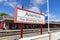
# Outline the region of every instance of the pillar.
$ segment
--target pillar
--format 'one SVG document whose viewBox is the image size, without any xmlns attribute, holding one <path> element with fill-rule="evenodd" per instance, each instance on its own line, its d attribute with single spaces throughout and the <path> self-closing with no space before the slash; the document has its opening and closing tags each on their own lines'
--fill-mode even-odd
<svg viewBox="0 0 60 40">
<path fill-rule="evenodd" d="M 40 33 L 42 36 L 42 25 L 40 25 Z"/>
<path fill-rule="evenodd" d="M 22 22 L 20 25 L 20 38 L 23 38 L 23 34 L 24 24 Z"/>
<path fill-rule="evenodd" d="M 4 28 L 4 21 L 2 21 L 1 24 L 2 30 L 6 30 Z"/>
</svg>

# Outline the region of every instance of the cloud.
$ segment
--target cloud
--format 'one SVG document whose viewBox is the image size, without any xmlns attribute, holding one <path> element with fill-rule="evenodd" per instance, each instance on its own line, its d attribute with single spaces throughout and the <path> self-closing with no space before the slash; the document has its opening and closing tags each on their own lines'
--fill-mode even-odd
<svg viewBox="0 0 60 40">
<path fill-rule="evenodd" d="M 45 4 L 47 1 L 48 0 L 31 0 L 31 3 L 35 6 L 37 6 Z"/>
<path fill-rule="evenodd" d="M 55 20 L 57 19 L 53 20 L 50 20 L 56 22 L 60 22 L 60 20 Z"/>
<path fill-rule="evenodd" d="M 8 6 L 14 7 L 12 8 L 18 7 L 21 5 L 19 4 L 18 3 L 16 0 L 8 0 L 10 1 L 7 0 L 0 0 L 0 2 L 3 2 L 4 1 L 4 5 L 6 6 L 10 5 Z"/>
<path fill-rule="evenodd" d="M 57 16 L 50 13 L 49 14 L 49 18 L 52 19 L 56 17 Z M 48 14 L 45 14 L 45 16 L 48 16 Z"/>
<path fill-rule="evenodd" d="M 18 4 L 16 7 L 22 8 L 22 6 Z"/>
<path fill-rule="evenodd" d="M 42 11 L 37 7 L 34 6 L 28 9 L 29 10 L 33 11 L 39 13 Z"/>
<path fill-rule="evenodd" d="M 46 0 L 31 0 L 30 4 L 31 2 L 30 6 L 32 7 L 28 9 L 31 10 L 35 12 L 41 13 L 41 11 L 39 7 L 41 7 L 38 5 L 44 5 L 46 2 Z M 44 13 L 43 12 L 43 14 L 44 14 Z"/>
<path fill-rule="evenodd" d="M 57 17 L 54 15 L 50 15 L 49 17 L 53 19 L 53 18 Z"/>
<path fill-rule="evenodd" d="M 2 0 L 0 0 L 0 3 L 4 1 Z"/>
<path fill-rule="evenodd" d="M 6 1 L 5 3 L 7 6 L 7 4 L 12 7 L 15 8 L 15 7 L 19 7 L 21 5 L 17 3 L 19 2 L 13 1 L 15 2 L 11 1 L 11 2 Z"/>
<path fill-rule="evenodd" d="M 15 6 L 16 8 L 17 2 L 6 2 L 5 5 L 8 5 L 14 8 Z"/>
</svg>

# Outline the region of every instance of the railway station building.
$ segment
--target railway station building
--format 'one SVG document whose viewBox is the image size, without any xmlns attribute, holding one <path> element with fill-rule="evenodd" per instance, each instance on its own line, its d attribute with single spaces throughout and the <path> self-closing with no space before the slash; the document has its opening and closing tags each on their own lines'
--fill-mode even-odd
<svg viewBox="0 0 60 40">
<path fill-rule="evenodd" d="M 4 29 L 11 30 L 15 30 L 20 29 L 20 23 L 14 23 L 14 17 L 8 16 L 4 16 L 0 17 L 0 29 L 6 30 Z M 39 24 L 25 24 L 24 27 L 25 25 L 24 29 L 28 29 L 39 28 Z M 60 22 L 58 22 L 50 21 L 50 27 L 52 28 L 56 27 L 54 28 L 59 27 L 60 27 Z M 46 20 L 46 24 L 42 25 L 43 28 L 47 28 L 48 26 L 47 27 L 48 24 Z"/>
</svg>

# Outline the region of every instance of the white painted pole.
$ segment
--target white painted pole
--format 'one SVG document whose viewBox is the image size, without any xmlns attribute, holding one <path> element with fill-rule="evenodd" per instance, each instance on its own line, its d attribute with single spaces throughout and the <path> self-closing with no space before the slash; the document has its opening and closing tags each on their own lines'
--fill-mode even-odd
<svg viewBox="0 0 60 40">
<path fill-rule="evenodd" d="M 48 20 L 48 32 L 50 32 L 50 28 L 49 21 L 49 0 L 47 0 L 47 8 Z"/>
</svg>

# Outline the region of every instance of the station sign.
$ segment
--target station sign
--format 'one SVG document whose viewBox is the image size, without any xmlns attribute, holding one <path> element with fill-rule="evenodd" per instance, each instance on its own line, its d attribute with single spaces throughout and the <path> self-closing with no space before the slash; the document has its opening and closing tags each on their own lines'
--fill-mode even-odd
<svg viewBox="0 0 60 40">
<path fill-rule="evenodd" d="M 14 22 L 18 23 L 22 23 L 35 24 L 45 24 L 45 15 L 41 14 L 28 10 L 26 10 L 21 8 L 17 8 L 15 9 L 14 18 Z"/>
</svg>

